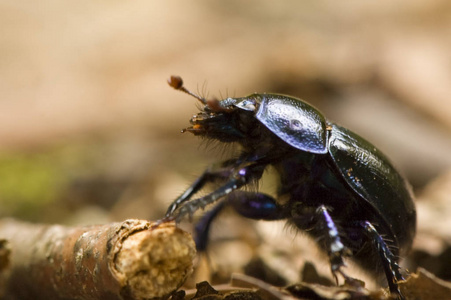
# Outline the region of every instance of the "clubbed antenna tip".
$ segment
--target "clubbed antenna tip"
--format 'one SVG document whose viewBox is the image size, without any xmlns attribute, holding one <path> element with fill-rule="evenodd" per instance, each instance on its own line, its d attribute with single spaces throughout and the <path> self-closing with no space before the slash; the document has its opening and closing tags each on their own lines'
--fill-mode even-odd
<svg viewBox="0 0 451 300">
<path fill-rule="evenodd" d="M 168 80 L 168 84 L 175 89 L 178 90 L 183 87 L 183 81 L 181 77 L 180 76 L 176 76 L 172 75 Z"/>
<path fill-rule="evenodd" d="M 187 89 L 183 86 L 183 81 L 181 77 L 172 75 L 168 80 L 168 84 L 173 88 L 177 90 L 179 90 L 192 96 L 197 99 L 201 102 L 206 105 L 207 103 L 206 99 L 203 98 L 193 93 Z"/>
</svg>

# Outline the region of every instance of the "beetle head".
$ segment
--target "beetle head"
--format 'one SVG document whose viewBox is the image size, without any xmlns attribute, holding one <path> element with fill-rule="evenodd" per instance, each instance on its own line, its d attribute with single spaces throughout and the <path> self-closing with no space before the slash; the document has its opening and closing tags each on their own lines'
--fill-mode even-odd
<svg viewBox="0 0 451 300">
<path fill-rule="evenodd" d="M 259 143 L 264 144 L 267 149 L 270 144 L 274 145 L 274 141 L 268 142 L 269 135 L 268 130 L 286 144 L 302 151 L 319 154 L 324 154 L 328 152 L 327 145 L 328 139 L 326 121 L 323 115 L 312 106 L 301 100 L 293 97 L 275 94 L 254 94 L 241 98 L 227 98 L 223 100 L 208 100 L 195 94 L 184 88 L 182 78 L 173 75 L 168 82 L 174 88 L 182 91 L 196 98 L 204 105 L 202 111 L 190 119 L 192 126 L 183 130 L 191 133 L 225 142 L 239 142 L 246 147 L 254 148 Z M 277 143 L 277 148 L 284 144 Z"/>
<path fill-rule="evenodd" d="M 182 133 L 186 131 L 201 136 L 218 140 L 222 142 L 233 142 L 238 141 L 246 137 L 246 131 L 252 127 L 250 123 L 255 122 L 254 113 L 257 102 L 253 99 L 248 97 L 244 98 L 227 98 L 222 100 L 212 99 L 206 99 L 195 94 L 190 91 L 183 86 L 183 82 L 181 78 L 177 76 L 171 76 L 168 82 L 171 87 L 186 93 L 192 96 L 201 102 L 203 106 L 202 110 L 191 118 L 190 123 L 193 125 L 182 130 Z"/>
</svg>

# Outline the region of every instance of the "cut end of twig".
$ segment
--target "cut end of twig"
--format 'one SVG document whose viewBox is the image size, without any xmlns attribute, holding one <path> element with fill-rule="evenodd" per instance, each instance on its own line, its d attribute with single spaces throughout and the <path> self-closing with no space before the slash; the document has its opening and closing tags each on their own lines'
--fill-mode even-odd
<svg viewBox="0 0 451 300">
<path fill-rule="evenodd" d="M 126 238 L 123 242 L 120 251 L 116 254 L 115 265 L 116 271 L 122 274 L 127 281 L 123 291 L 134 299 L 146 299 L 166 296 L 180 287 L 188 276 L 192 273 L 193 267 L 193 260 L 196 254 L 194 242 L 189 234 L 175 227 L 174 223 L 164 223 L 157 227 L 146 230 L 136 232 Z"/>
</svg>

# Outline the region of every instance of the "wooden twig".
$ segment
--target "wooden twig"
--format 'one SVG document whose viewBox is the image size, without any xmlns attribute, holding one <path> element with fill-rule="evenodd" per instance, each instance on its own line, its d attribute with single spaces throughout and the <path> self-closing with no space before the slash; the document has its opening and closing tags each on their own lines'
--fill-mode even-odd
<svg viewBox="0 0 451 300">
<path fill-rule="evenodd" d="M 175 227 L 173 223 L 162 224 L 156 228 L 151 222 L 136 220 L 129 220 L 119 223 L 86 227 L 70 227 L 29 224 L 8 219 L 0 221 L 0 238 L 8 241 L 10 263 L 0 271 L 3 284 L 0 288 L 4 299 L 143 299 L 160 298 L 166 296 L 178 288 L 192 271 L 192 262 L 195 255 L 195 245 L 189 234 Z"/>
</svg>

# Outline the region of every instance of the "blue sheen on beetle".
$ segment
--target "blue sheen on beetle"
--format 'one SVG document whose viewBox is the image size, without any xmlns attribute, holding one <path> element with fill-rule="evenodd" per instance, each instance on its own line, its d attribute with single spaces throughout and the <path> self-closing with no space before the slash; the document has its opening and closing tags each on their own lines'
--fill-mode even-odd
<svg viewBox="0 0 451 300">
<path fill-rule="evenodd" d="M 170 205 L 165 216 L 160 222 L 179 220 L 187 215 L 191 217 L 193 213 L 209 204 L 216 203 L 214 207 L 204 215 L 195 228 L 197 248 L 202 252 L 208 246 L 208 235 L 211 223 L 225 207 L 231 207 L 241 216 L 257 220 L 286 220 L 318 241 L 319 246 L 328 254 L 332 273 L 348 278 L 344 271 L 344 259 L 348 257 L 376 276 L 385 275 L 391 293 L 400 299 L 404 298 L 399 289 L 398 282 L 405 279 L 398 264 L 400 258 L 410 250 L 416 232 L 416 211 L 410 186 L 384 155 L 366 140 L 349 130 L 327 120 L 316 108 L 295 97 L 276 94 L 253 94 L 246 97 L 217 100 L 208 100 L 198 96 L 184 88 L 181 77 L 172 76 L 169 82 L 171 86 L 196 98 L 204 105 L 202 110 L 189 121 L 193 125 L 183 130 L 202 137 L 226 143 L 235 142 L 241 146 L 241 152 L 238 156 L 211 166 L 180 196 Z M 273 166 L 279 177 L 277 197 L 257 192 L 244 191 L 239 189 L 259 180 L 267 166 Z M 202 197 L 193 199 L 194 195 L 208 184 L 213 182 L 221 184 L 214 191 Z"/>
</svg>

